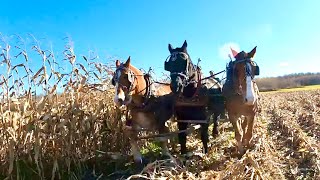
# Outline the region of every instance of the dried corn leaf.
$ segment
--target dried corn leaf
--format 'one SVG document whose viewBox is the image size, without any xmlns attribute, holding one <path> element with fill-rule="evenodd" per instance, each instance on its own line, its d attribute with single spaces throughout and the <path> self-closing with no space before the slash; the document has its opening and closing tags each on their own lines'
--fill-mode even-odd
<svg viewBox="0 0 320 180">
<path fill-rule="evenodd" d="M 41 67 L 37 72 L 32 78 L 32 80 L 36 79 L 41 72 L 42 71 L 44 70 L 44 67 Z"/>
</svg>

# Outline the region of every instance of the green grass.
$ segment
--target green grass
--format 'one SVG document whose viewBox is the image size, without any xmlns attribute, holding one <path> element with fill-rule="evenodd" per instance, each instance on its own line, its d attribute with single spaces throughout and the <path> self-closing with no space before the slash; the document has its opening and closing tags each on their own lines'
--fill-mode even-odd
<svg viewBox="0 0 320 180">
<path fill-rule="evenodd" d="M 303 86 L 294 88 L 278 89 L 280 90 L 271 91 L 261 92 L 262 93 L 267 93 L 282 92 L 287 92 L 302 91 L 314 90 L 318 90 L 320 89 L 320 85 L 311 85 L 307 86 Z"/>
</svg>

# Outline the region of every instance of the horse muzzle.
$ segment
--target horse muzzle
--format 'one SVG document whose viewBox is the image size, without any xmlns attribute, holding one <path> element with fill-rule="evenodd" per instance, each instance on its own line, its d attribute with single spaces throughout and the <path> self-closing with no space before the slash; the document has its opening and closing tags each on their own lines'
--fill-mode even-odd
<svg viewBox="0 0 320 180">
<path fill-rule="evenodd" d="M 250 96 L 244 97 L 244 104 L 249 105 L 254 105 L 255 101 L 256 103 L 256 98 L 253 94 L 253 96 Z"/>
<path fill-rule="evenodd" d="M 114 98 L 114 103 L 117 105 L 115 106 L 121 107 L 126 106 L 130 104 L 132 99 L 131 96 L 130 96 L 126 95 L 128 96 L 123 97 L 125 98 L 119 97 L 118 96 Z"/>
</svg>

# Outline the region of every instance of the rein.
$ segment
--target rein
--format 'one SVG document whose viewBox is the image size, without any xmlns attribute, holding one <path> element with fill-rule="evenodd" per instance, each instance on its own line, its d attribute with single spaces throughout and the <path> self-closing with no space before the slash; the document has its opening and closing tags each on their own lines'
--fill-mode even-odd
<svg viewBox="0 0 320 180">
<path fill-rule="evenodd" d="M 222 70 L 224 71 L 221 71 L 212 75 L 209 76 L 202 79 L 200 80 L 205 80 L 213 77 L 226 71 L 227 70 Z"/>
<path fill-rule="evenodd" d="M 149 74 L 146 74 L 147 76 L 148 77 L 143 79 L 146 81 L 146 88 L 145 88 L 142 90 L 137 93 L 139 93 L 143 91 L 144 90 L 146 90 L 146 94 L 144 96 L 144 101 L 141 106 L 137 106 L 137 107 L 144 108 L 147 104 L 149 100 L 152 95 L 152 91 L 151 88 L 152 82 L 150 82 L 150 78 Z"/>
</svg>

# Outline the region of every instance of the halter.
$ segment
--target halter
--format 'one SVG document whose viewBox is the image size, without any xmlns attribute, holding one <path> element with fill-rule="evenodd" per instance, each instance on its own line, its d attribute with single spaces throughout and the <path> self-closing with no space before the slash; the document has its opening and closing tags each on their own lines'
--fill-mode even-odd
<svg viewBox="0 0 320 180">
<path fill-rule="evenodd" d="M 133 90 L 133 86 L 135 82 L 136 78 L 136 77 L 133 71 L 129 68 L 125 67 L 123 63 L 121 63 L 119 67 L 115 70 L 115 74 L 112 80 L 113 85 L 115 85 L 115 83 L 117 83 L 122 87 L 123 87 L 128 90 L 128 94 L 131 95 L 131 93 Z M 129 88 L 119 82 L 119 80 L 117 76 L 117 72 L 122 70 L 126 70 L 128 73 L 128 80 L 130 83 L 130 84 Z"/>
<path fill-rule="evenodd" d="M 256 62 L 252 60 L 249 58 L 244 58 L 246 59 L 231 61 L 229 65 L 229 66 L 233 65 L 232 70 L 232 78 L 231 80 L 233 84 L 233 79 L 234 81 L 236 75 L 234 71 L 235 71 L 235 65 L 239 63 L 245 62 L 246 63 L 245 66 L 245 76 L 250 76 L 253 80 L 254 76 L 255 75 L 259 75 L 259 67 Z M 252 68 L 250 72 L 247 62 L 248 63 L 253 63 L 253 67 L 254 65 L 255 67 L 256 68 L 254 73 L 252 72 Z M 246 79 L 245 78 L 241 80 L 240 83 L 239 87 L 241 87 L 242 82 Z M 227 69 L 230 68 L 232 67 L 227 67 Z"/>
<path fill-rule="evenodd" d="M 143 91 L 144 90 L 146 90 L 146 92 L 144 96 L 144 101 L 140 107 L 132 102 L 131 103 L 132 106 L 140 108 L 144 108 L 148 103 L 149 98 L 154 95 L 152 87 L 152 83 L 153 85 L 154 83 L 149 73 L 143 75 L 146 82 L 146 88 L 138 92 L 139 93 Z M 119 71 L 120 70 L 126 70 L 128 73 L 128 79 L 130 83 L 130 86 L 128 90 L 128 95 L 132 95 L 133 87 L 134 84 L 136 79 L 137 79 L 136 76 L 133 71 L 126 67 L 125 67 L 123 63 L 122 62 L 118 68 L 117 68 L 115 72 Z M 112 80 L 114 81 L 113 84 L 114 86 L 116 81 L 120 86 L 128 88 L 126 86 L 122 85 L 119 81 L 119 79 L 115 78 L 115 75 Z"/>
<path fill-rule="evenodd" d="M 166 58 L 165 65 L 165 70 L 169 71 L 170 73 L 170 75 L 177 75 L 183 77 L 184 79 L 185 86 L 186 86 L 192 83 L 196 83 L 195 79 L 190 81 L 189 72 L 190 65 L 193 65 L 190 58 L 188 54 L 184 52 L 173 52 Z M 177 55 L 182 55 L 184 58 L 186 62 L 186 67 L 184 70 L 176 71 L 174 69 L 173 64 L 177 59 Z M 193 68 L 194 70 L 194 67 Z"/>
</svg>

